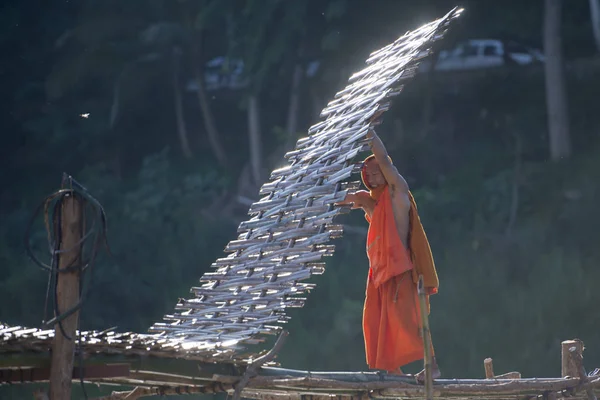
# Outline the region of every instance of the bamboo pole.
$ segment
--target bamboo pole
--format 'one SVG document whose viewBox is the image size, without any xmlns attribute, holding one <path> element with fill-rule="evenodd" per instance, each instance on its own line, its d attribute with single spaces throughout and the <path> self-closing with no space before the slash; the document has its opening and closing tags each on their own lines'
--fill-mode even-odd
<svg viewBox="0 0 600 400">
<path fill-rule="evenodd" d="M 418 285 L 418 289 L 420 312 L 421 316 L 422 334 L 424 345 L 424 361 L 425 383 L 425 394 L 427 400 L 432 400 L 433 398 L 432 360 L 431 347 L 431 341 L 427 307 L 423 276 L 419 274 Z"/>
<path fill-rule="evenodd" d="M 311 379 L 336 381 L 340 383 L 363 383 L 368 385 L 379 382 L 391 385 L 415 384 L 414 378 L 389 374 L 383 375 L 377 372 L 358 372 L 312 371 L 288 369 L 276 367 L 264 367 L 260 369 L 258 378 L 266 378 L 289 379 L 293 378 L 302 379 Z M 447 379 L 441 378 L 435 380 L 435 385 L 480 385 L 485 386 L 494 385 L 500 383 L 511 383 L 515 381 L 516 373 L 510 373 L 511 377 L 500 378 L 504 375 L 497 375 L 494 380 L 484 379 Z M 574 377 L 569 379 L 554 377 L 548 377 L 546 378 L 522 378 L 517 381 L 527 385 L 532 384 L 544 384 L 570 383 L 578 381 Z M 220 376 L 224 379 L 239 379 L 239 377 L 233 377 L 227 378 Z"/>
<path fill-rule="evenodd" d="M 492 358 L 486 358 L 484 361 L 484 367 L 486 379 L 521 379 L 521 372 L 514 371 L 498 375 L 495 374 L 493 366 L 493 362 Z"/>
<path fill-rule="evenodd" d="M 521 373 L 517 371 L 513 371 L 511 372 L 510 372 L 494 376 L 495 379 L 521 379 Z"/>
<path fill-rule="evenodd" d="M 170 387 L 155 387 L 151 388 L 143 387 L 136 387 L 132 390 L 126 391 L 114 391 L 109 395 L 95 398 L 91 400 L 136 400 L 140 398 L 154 396 L 184 395 L 187 394 L 215 394 L 225 392 L 228 390 L 232 390 L 232 386 L 226 387 L 221 386 L 223 385 L 213 384 L 212 385 L 193 387 L 186 386 Z"/>
<path fill-rule="evenodd" d="M 288 331 L 283 330 L 277 340 L 272 349 L 264 355 L 260 357 L 253 361 L 251 365 L 248 367 L 243 376 L 236 384 L 234 393 L 231 400 L 239 400 L 241 396 L 243 390 L 246 385 L 250 379 L 258 374 L 258 370 L 266 363 L 273 360 L 279 351 L 282 347 L 288 334 Z"/>
<path fill-rule="evenodd" d="M 83 234 L 83 207 L 78 198 L 71 193 L 62 198 L 60 206 L 60 237 L 56 239 L 60 241 L 58 259 L 58 271 L 55 276 L 56 282 L 56 316 L 66 312 L 76 305 L 79 301 L 79 286 L 80 272 L 78 266 L 81 261 L 81 242 Z M 75 337 L 78 326 L 79 313 L 76 311 L 62 320 L 57 322 L 54 327 L 55 333 L 52 348 L 50 379 L 50 400 L 63 400 L 71 398 L 71 392 L 75 347 Z M 63 189 L 68 183 L 63 177 Z"/>
<path fill-rule="evenodd" d="M 296 393 L 272 391 L 267 391 L 245 390 L 244 395 L 245 398 L 259 400 L 303 400 L 307 398 L 303 393 Z M 346 395 L 336 395 L 334 400 L 369 400 L 370 396 L 365 393 L 356 393 L 358 394 Z M 319 395 L 310 395 L 310 400 L 333 400 L 332 396 L 327 394 L 323 394 Z"/>
<path fill-rule="evenodd" d="M 579 379 L 574 378 L 564 379 L 534 379 L 508 380 L 455 380 L 446 380 L 442 384 L 438 379 L 434 385 L 434 390 L 446 395 L 477 394 L 496 394 L 541 393 L 545 391 L 559 391 L 579 386 Z M 260 376 L 249 381 L 248 387 L 265 389 L 270 388 L 276 389 L 304 391 L 308 390 L 315 391 L 346 391 L 369 390 L 399 390 L 416 394 L 424 394 L 424 386 L 413 383 L 403 383 L 390 381 L 368 382 L 369 383 L 335 381 L 310 377 L 290 379 L 273 378 Z M 600 389 L 600 377 L 587 383 L 591 387 Z"/>
</svg>

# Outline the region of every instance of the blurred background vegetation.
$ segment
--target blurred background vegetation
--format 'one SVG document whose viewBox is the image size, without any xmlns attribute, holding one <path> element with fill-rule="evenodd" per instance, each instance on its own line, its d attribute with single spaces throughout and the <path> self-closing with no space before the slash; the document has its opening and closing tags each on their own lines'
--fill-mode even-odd
<svg viewBox="0 0 600 400">
<path fill-rule="evenodd" d="M 42 198 L 58 188 L 63 170 L 85 185 L 106 209 L 113 257 L 103 256 L 95 268 L 92 292 L 82 311 L 82 329 L 117 329 L 143 332 L 172 308 L 223 251 L 272 168 L 283 166 L 283 156 L 317 119 L 320 111 L 372 51 L 461 4 L 466 10 L 439 48 L 450 52 L 469 40 L 482 39 L 506 49 L 514 42 L 545 54 L 545 59 L 519 64 L 505 54 L 502 63 L 492 68 L 423 69 L 398 98 L 378 131 L 417 198 L 422 220 L 431 242 L 441 282 L 440 293 L 432 298 L 431 324 L 437 355 L 445 377 L 483 377 L 483 358 L 493 357 L 497 374 L 518 369 L 525 376 L 559 376 L 561 340 L 578 337 L 588 345 L 585 355 L 588 368 L 600 366 L 599 305 L 600 213 L 600 117 L 597 109 L 600 90 L 599 22 L 593 18 L 597 0 L 559 0 L 493 1 L 310 0 L 289 2 L 278 0 L 88 0 L 53 2 L 9 0 L 0 7 L 0 42 L 5 50 L 0 68 L 2 125 L 0 211 L 0 320 L 13 325 L 39 326 L 42 318 L 47 276 L 27 259 L 22 241 L 30 217 Z M 364 248 L 366 222 L 361 214 L 340 218 L 350 229 L 336 244 L 336 251 L 303 309 L 291 310 L 290 336 L 278 360 L 287 368 L 321 370 L 365 370 L 361 322 L 367 264 Z M 43 250 L 45 233 L 39 220 L 34 233 L 34 245 Z M 20 396 L 31 391 L 1 389 L 0 396 Z"/>
</svg>

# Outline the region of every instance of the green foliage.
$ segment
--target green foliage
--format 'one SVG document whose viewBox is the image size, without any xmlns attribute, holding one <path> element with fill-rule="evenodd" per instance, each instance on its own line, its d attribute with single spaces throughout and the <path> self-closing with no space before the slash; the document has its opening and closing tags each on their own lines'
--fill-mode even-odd
<svg viewBox="0 0 600 400">
<path fill-rule="evenodd" d="M 207 218 L 202 212 L 203 204 L 209 203 L 223 189 L 223 182 L 213 171 L 184 175 L 174 173 L 169 161 L 167 149 L 160 153 L 147 157 L 133 186 L 125 190 L 126 186 L 111 184 L 110 178 L 97 169 L 85 171 L 82 176 L 88 177 L 89 189 L 98 193 L 116 226 L 110 226 L 110 242 L 114 257 L 109 257 L 104 265 L 100 266 L 96 285 L 96 300 L 103 298 L 113 298 L 117 307 L 106 307 L 95 315 L 94 326 L 99 327 L 118 317 L 125 309 L 132 316 L 122 328 L 142 330 L 172 309 L 178 297 L 186 296 L 191 285 L 212 262 L 232 232 L 229 225 L 215 226 L 208 223 Z M 129 291 L 135 293 L 133 301 L 127 300 Z M 154 282 L 161 282 L 162 290 L 158 290 Z M 140 312 L 149 308 L 153 313 Z"/>
<path fill-rule="evenodd" d="M 216 226 L 208 222 L 208 217 L 202 214 L 203 204 L 209 203 L 223 188 L 224 182 L 213 170 L 186 175 L 176 174 L 170 164 L 168 149 L 146 158 L 138 176 L 129 182 L 119 182 L 101 165 L 86 168 L 78 177 L 104 206 L 108 217 L 108 233 L 112 256 L 103 256 L 93 269 L 93 291 L 84 308 L 82 324 L 86 328 L 104 329 L 115 324 L 121 329 L 143 331 L 172 309 L 178 297 L 187 296 L 190 287 L 219 254 L 222 247 L 233 232 L 230 225 Z M 7 322 L 38 325 L 42 317 L 45 276 L 19 253 L 11 249 L 20 247 L 21 243 L 15 242 L 11 228 L 17 228 L 19 232 L 25 227 L 28 215 L 23 211 L 14 215 L 1 233 L 4 239 L 0 248 L 0 260 L 10 268 L 3 270 L 3 298 L 14 300 L 3 304 L 0 314 Z M 34 241 L 42 251 L 45 238 L 40 221 Z M 32 295 L 17 302 L 24 287 L 32 290 Z M 156 287 L 156 282 L 161 282 L 161 288 Z"/>
<path fill-rule="evenodd" d="M 372 50 L 455 6 L 454 2 L 423 3 L 411 9 L 406 2 L 388 1 L 379 6 L 352 0 L 305 1 L 212 1 L 80 1 L 75 10 L 52 4 L 47 18 L 28 12 L 29 1 L 15 2 L 0 12 L 0 42 L 18 54 L 0 75 L 9 110 L 0 151 L 0 159 L 6 168 L 0 200 L 0 321 L 37 327 L 42 319 L 47 276 L 26 258 L 22 244 L 26 225 L 39 199 L 56 189 L 61 171 L 72 173 L 106 208 L 112 256 L 102 255 L 94 269 L 91 294 L 82 310 L 83 328 L 143 331 L 173 309 L 178 297 L 185 297 L 235 234 L 236 223 L 246 215 L 208 215 L 207 209 L 227 189 L 232 194 L 247 153 L 247 119 L 237 108 L 248 92 L 221 91 L 207 93 L 232 166 L 226 175 L 217 167 L 205 137 L 195 94 L 182 90 L 186 123 L 195 158 L 184 161 L 173 148 L 178 148 L 172 98 L 170 51 L 176 45 L 181 52 L 181 87 L 191 78 L 199 30 L 205 35 L 202 58 L 222 56 L 242 59 L 254 91 L 262 94 L 265 154 L 286 140 L 283 130 L 289 99 L 288 87 L 293 64 L 320 61 L 318 76 L 302 82 L 300 126 L 312 125 L 313 93 L 327 101 Z M 586 366 L 600 365 L 600 344 L 594 343 L 598 326 L 590 307 L 600 300 L 594 285 L 597 280 L 600 173 L 598 138 L 600 123 L 594 109 L 600 81 L 594 73 L 595 63 L 569 65 L 569 92 L 575 159 L 555 166 L 548 163 L 543 71 L 541 67 L 491 70 L 482 73 L 438 75 L 429 89 L 419 76 L 406 87 L 378 131 L 414 193 L 431 243 L 441 279 L 440 293 L 431 299 L 433 340 L 445 377 L 483 376 L 482 359 L 493 356 L 497 372 L 518 370 L 527 376 L 559 373 L 559 341 L 577 336 L 587 342 Z M 327 261 L 327 273 L 312 280 L 317 284 L 303 309 L 291 310 L 290 337 L 278 360 L 288 368 L 365 370 L 361 320 L 367 268 L 363 234 L 349 232 L 336 243 L 336 254 Z M 466 1 L 467 12 L 455 37 L 492 37 L 510 32 L 535 44 L 541 36 L 539 3 L 499 4 Z M 565 39 L 568 54 L 586 55 L 586 47 L 568 43 L 588 43 L 582 1 L 566 9 Z M 43 222 L 37 220 L 32 241 L 38 255 L 46 252 Z M 367 224 L 358 212 L 339 221 L 364 228 Z M 518 186 L 518 205 L 513 226 L 509 228 L 514 186 Z M 515 174 L 517 140 L 521 145 L 519 174 Z M 429 100 L 432 107 L 429 121 L 425 111 Z"/>
</svg>

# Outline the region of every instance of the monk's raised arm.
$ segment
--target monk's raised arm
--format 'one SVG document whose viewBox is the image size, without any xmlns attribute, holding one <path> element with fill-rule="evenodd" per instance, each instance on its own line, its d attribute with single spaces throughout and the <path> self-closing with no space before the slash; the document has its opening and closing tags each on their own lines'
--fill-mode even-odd
<svg viewBox="0 0 600 400">
<path fill-rule="evenodd" d="M 370 146 L 374 156 L 385 179 L 391 187 L 393 191 L 397 190 L 403 193 L 408 193 L 409 189 L 408 185 L 392 162 L 383 143 L 374 130 L 370 130 L 366 137 L 370 140 Z"/>
</svg>

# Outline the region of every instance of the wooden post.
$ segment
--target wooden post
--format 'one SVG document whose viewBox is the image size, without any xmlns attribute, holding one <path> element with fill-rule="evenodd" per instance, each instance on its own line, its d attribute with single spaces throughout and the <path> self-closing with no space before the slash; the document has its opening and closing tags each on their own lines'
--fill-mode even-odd
<svg viewBox="0 0 600 400">
<path fill-rule="evenodd" d="M 485 374 L 486 379 L 493 379 L 495 375 L 494 376 L 493 366 L 493 362 L 491 358 L 487 358 L 484 360 L 484 364 Z"/>
<path fill-rule="evenodd" d="M 561 343 L 561 376 L 564 377 L 568 376 L 575 377 L 579 376 L 576 363 L 574 361 L 570 351 L 568 350 L 572 347 L 576 347 L 576 353 L 582 355 L 584 346 L 582 341 L 578 339 L 572 340 L 566 340 Z"/>
<path fill-rule="evenodd" d="M 79 285 L 80 271 L 77 267 L 81 261 L 81 242 L 83 235 L 83 207 L 78 198 L 71 194 L 62 197 L 62 202 L 59 206 L 60 210 L 60 252 L 58 256 L 58 269 L 73 268 L 65 272 L 58 272 L 56 278 L 58 315 L 67 311 L 76 305 L 79 300 Z M 55 335 L 52 346 L 51 368 L 50 375 L 50 400 L 67 400 L 71 398 L 71 391 L 73 372 L 74 356 L 76 341 L 76 332 L 78 325 L 79 312 L 76 311 L 54 326 Z M 63 189 L 66 183 L 63 179 Z M 67 337 L 63 336 L 63 330 Z"/>
<path fill-rule="evenodd" d="M 431 341 L 427 307 L 423 276 L 419 274 L 418 285 L 418 292 L 422 326 L 422 333 L 424 345 L 424 361 L 425 383 L 426 400 L 433 400 L 432 362 Z"/>
<path fill-rule="evenodd" d="M 586 385 L 589 381 L 587 374 L 583 365 L 583 361 L 582 350 L 575 346 L 569 347 L 569 352 L 571 355 L 572 360 L 576 367 L 577 373 L 580 379 L 580 385 L 584 385 L 588 399 L 589 400 L 597 400 L 597 399 L 593 390 L 590 386 Z"/>
</svg>

